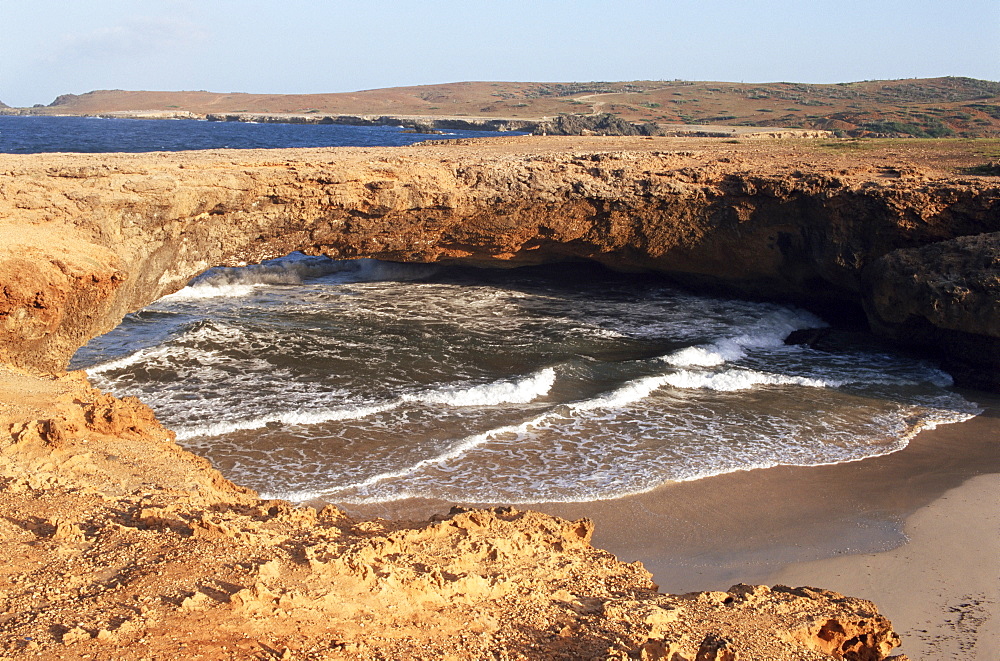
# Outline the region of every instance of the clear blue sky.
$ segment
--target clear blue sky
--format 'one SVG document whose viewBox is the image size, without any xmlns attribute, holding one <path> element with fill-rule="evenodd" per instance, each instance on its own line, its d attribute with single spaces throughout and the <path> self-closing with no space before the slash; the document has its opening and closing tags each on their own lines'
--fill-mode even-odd
<svg viewBox="0 0 1000 661">
<path fill-rule="evenodd" d="M 763 0 L 758 2 L 709 0 L 625 0 L 602 2 L 591 0 L 397 0 L 391 1 L 273 0 L 0 0 L 0 102 L 20 106 L 51 102 L 58 94 L 113 88 L 301 93 L 329 92 L 467 80 L 576 81 L 654 79 L 827 82 L 955 75 L 1000 80 L 1000 0 Z"/>
</svg>

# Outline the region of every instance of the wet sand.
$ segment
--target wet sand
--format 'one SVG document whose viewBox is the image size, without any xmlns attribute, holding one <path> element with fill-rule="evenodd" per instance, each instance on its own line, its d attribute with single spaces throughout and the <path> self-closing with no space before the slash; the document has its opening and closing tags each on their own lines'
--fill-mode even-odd
<svg viewBox="0 0 1000 661">
<path fill-rule="evenodd" d="M 655 576 L 662 589 L 673 592 L 727 588 L 734 582 L 761 582 L 784 565 L 840 555 L 887 551 L 904 543 L 903 524 L 909 516 L 975 476 L 1000 472 L 1000 397 L 967 390 L 964 395 L 987 410 L 968 421 L 923 431 L 902 451 L 857 462 L 818 467 L 782 467 L 733 473 L 688 483 L 672 484 L 634 498 L 570 505 L 540 505 L 533 508 L 569 518 L 591 517 L 598 527 L 593 542 L 626 560 L 641 560 Z"/>
<path fill-rule="evenodd" d="M 818 584 L 833 590 L 875 601 L 881 612 L 891 620 L 904 643 L 901 650 L 913 660 L 996 661 L 1000 656 L 1000 491 L 1000 475 L 986 475 L 973 478 L 907 518 L 904 530 L 909 540 L 898 548 L 878 554 L 854 555 L 789 565 L 767 578 L 765 582 L 797 585 L 807 583 Z"/>
<path fill-rule="evenodd" d="M 995 651 L 1000 635 L 1000 597 L 1000 528 L 997 524 L 1000 487 L 1000 397 L 972 390 L 962 394 L 987 410 L 969 421 L 922 431 L 903 451 L 857 462 L 819 467 L 785 467 L 739 472 L 691 482 L 670 484 L 637 497 L 577 504 L 538 504 L 530 508 L 572 519 L 588 516 L 597 524 L 593 543 L 627 561 L 640 560 L 652 574 L 663 592 L 725 589 L 736 583 L 814 585 L 873 600 L 895 624 L 912 659 L 945 659 L 949 644 L 966 655 L 978 641 L 980 649 Z M 419 519 L 448 508 L 443 502 L 411 501 L 350 510 L 369 516 Z M 976 630 L 935 649 L 921 639 L 935 636 L 921 632 L 971 627 L 974 618 Z M 953 554 L 956 528 L 973 531 L 961 554 Z M 978 594 L 962 624 L 953 624 L 969 597 Z M 930 578 L 962 574 L 962 581 Z M 997 659 L 988 651 L 983 656 L 962 658 Z"/>
</svg>

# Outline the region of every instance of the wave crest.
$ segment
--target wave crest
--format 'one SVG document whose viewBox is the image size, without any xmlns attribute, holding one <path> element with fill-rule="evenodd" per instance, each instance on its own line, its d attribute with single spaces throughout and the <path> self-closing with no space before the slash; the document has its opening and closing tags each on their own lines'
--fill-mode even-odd
<svg viewBox="0 0 1000 661">
<path fill-rule="evenodd" d="M 706 344 L 691 346 L 674 352 L 660 359 L 673 367 L 713 367 L 745 358 L 750 350 L 770 348 L 782 346 L 786 337 L 795 330 L 826 327 L 828 324 L 811 313 L 796 309 L 784 309 L 775 311 L 761 319 L 743 333 Z"/>
<path fill-rule="evenodd" d="M 162 300 L 173 302 L 221 297 L 239 297 L 249 295 L 262 287 L 280 285 L 296 285 L 320 278 L 338 275 L 341 282 L 411 281 L 428 277 L 437 271 L 437 267 L 423 264 L 402 264 L 369 259 L 343 260 L 339 261 L 324 257 L 311 257 L 299 254 L 294 254 L 287 257 L 266 261 L 260 264 L 243 267 L 216 267 L 199 276 L 180 291 L 164 296 Z"/>
<path fill-rule="evenodd" d="M 528 403 L 549 393 L 556 380 L 556 374 L 554 368 L 546 368 L 524 379 L 499 381 L 468 388 L 444 388 L 440 390 L 419 395 L 411 395 L 404 398 L 410 401 L 417 401 L 430 404 L 443 404 L 455 406 L 477 406 L 510 403 Z"/>
<path fill-rule="evenodd" d="M 556 381 L 554 368 L 546 368 L 521 380 L 500 381 L 467 388 L 448 387 L 423 393 L 407 395 L 396 400 L 378 403 L 369 403 L 330 408 L 314 411 L 294 411 L 278 412 L 253 418 L 181 427 L 176 430 L 178 439 L 186 440 L 198 437 L 219 436 L 230 433 L 264 428 L 271 424 L 294 425 L 306 426 L 336 421 L 358 419 L 396 409 L 406 403 L 429 404 L 442 404 L 455 407 L 495 405 L 509 403 L 527 403 L 547 394 Z"/>
</svg>

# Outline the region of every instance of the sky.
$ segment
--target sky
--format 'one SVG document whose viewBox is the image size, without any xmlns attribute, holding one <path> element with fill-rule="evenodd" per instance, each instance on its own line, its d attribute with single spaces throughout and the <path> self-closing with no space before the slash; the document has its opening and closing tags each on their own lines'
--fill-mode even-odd
<svg viewBox="0 0 1000 661">
<path fill-rule="evenodd" d="M 343 0 L 0 0 L 0 101 L 16 107 L 51 103 L 57 95 L 103 89 L 190 90 L 265 93 L 318 93 L 473 80 L 501 81 L 692 80 L 824 83 L 953 75 L 1000 81 L 1000 0 L 762 0 L 757 2 L 712 0 L 565 0 L 405 0 L 356 2 Z"/>
</svg>

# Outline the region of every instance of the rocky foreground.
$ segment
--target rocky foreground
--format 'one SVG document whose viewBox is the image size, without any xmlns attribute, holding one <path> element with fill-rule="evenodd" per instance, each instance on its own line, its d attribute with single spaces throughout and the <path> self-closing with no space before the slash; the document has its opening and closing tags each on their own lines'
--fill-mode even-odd
<svg viewBox="0 0 1000 661">
<path fill-rule="evenodd" d="M 6 367 L 0 373 L 0 489 L 3 503 L 0 524 L 0 655 L 7 658 L 178 659 L 670 659 L 835 659 L 881 660 L 899 640 L 873 603 L 818 589 L 737 585 L 727 592 L 661 595 L 640 563 L 625 564 L 589 544 L 592 524 L 512 509 L 453 511 L 423 523 L 354 520 L 336 508 L 296 508 L 283 501 L 265 501 L 223 479 L 207 462 L 179 448 L 144 405 L 133 399 L 118 400 L 90 388 L 81 372 L 46 378 Z"/>
<path fill-rule="evenodd" d="M 926 151 L 892 145 L 858 153 L 782 142 L 740 145 L 688 140 L 517 139 L 507 141 L 429 144 L 405 149 L 210 152 L 177 154 L 0 156 L 0 455 L 0 650 L 9 657 L 140 659 L 146 658 L 623 659 L 715 660 L 750 659 L 884 659 L 899 640 L 871 603 L 812 588 L 734 586 L 729 592 L 660 595 L 641 565 L 624 563 L 590 545 L 591 524 L 513 510 L 453 511 L 422 523 L 353 520 L 335 507 L 314 510 L 256 498 L 180 447 L 140 401 L 114 398 L 90 388 L 82 374 L 62 372 L 74 350 L 211 265 L 248 263 L 302 249 L 312 255 L 513 265 L 591 258 L 618 269 L 659 271 L 690 285 L 811 305 L 844 316 L 864 315 L 880 333 L 941 351 L 963 379 L 989 385 L 999 358 L 997 312 L 1000 179 L 956 173 L 975 159 L 963 146 Z"/>
</svg>

